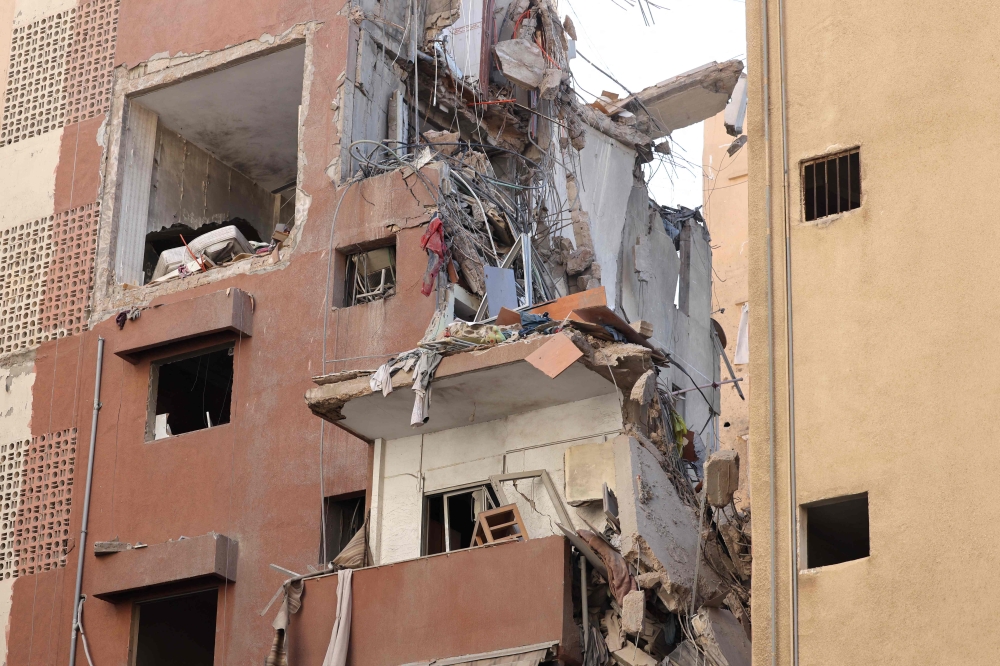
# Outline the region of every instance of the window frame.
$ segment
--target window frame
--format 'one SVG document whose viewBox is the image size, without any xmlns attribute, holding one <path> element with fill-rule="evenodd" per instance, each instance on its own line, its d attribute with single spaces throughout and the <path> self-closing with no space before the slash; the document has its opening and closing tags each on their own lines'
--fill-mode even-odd
<svg viewBox="0 0 1000 666">
<path fill-rule="evenodd" d="M 429 504 L 431 499 L 441 498 L 443 503 L 445 550 L 440 553 L 432 553 L 435 555 L 470 549 L 472 545 L 450 548 L 450 522 L 447 502 L 449 497 L 474 493 L 478 490 L 483 490 L 485 499 L 483 511 L 501 506 L 490 481 L 482 481 L 438 490 L 424 494 L 422 502 L 421 557 L 428 556 L 428 543 L 430 515 Z"/>
<path fill-rule="evenodd" d="M 800 161 L 800 193 L 802 221 L 807 222 L 819 222 L 835 218 L 851 211 L 856 210 L 862 206 L 863 188 L 862 181 L 863 169 L 860 157 L 860 145 Z M 831 197 L 829 164 L 833 162 L 837 163 L 835 197 Z M 840 187 L 841 160 L 845 160 L 847 177 L 846 199 L 843 198 L 844 191 Z M 821 165 L 823 173 L 823 188 L 817 187 L 817 174 Z M 821 188 L 824 193 L 822 211 L 820 216 L 820 200 L 816 194 Z M 831 200 L 836 201 L 837 211 L 830 212 Z M 857 199 L 852 196 L 855 191 L 856 186 Z M 812 184 L 808 185 L 810 172 Z M 846 200 L 846 209 L 842 204 Z M 810 191 L 813 195 L 810 201 Z"/>
</svg>

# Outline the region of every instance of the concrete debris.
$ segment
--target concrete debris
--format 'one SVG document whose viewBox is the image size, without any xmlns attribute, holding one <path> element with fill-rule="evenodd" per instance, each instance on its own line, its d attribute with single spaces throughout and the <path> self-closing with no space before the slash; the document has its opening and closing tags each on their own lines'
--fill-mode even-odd
<svg viewBox="0 0 1000 666">
<path fill-rule="evenodd" d="M 636 382 L 632 389 L 630 396 L 631 400 L 643 404 L 649 403 L 657 396 L 656 387 L 656 372 L 653 370 L 649 370 L 640 377 Z"/>
<path fill-rule="evenodd" d="M 459 132 L 453 132 L 429 130 L 422 133 L 423 139 L 424 137 L 429 144 L 436 145 L 443 154 L 450 156 L 455 154 L 459 147 L 459 140 L 461 136 Z"/>
<path fill-rule="evenodd" d="M 425 8 L 425 39 L 430 40 L 436 39 L 442 30 L 452 25 L 461 17 L 461 0 L 429 0 Z"/>
<path fill-rule="evenodd" d="M 649 87 L 613 105 L 608 112 L 612 114 L 624 109 L 634 113 L 649 113 L 652 121 L 650 135 L 654 139 L 667 136 L 677 129 L 700 122 L 715 115 L 724 110 L 744 69 L 742 61 L 732 60 L 722 63 L 712 62 L 683 74 L 671 78 Z"/>
<path fill-rule="evenodd" d="M 710 666 L 705 663 L 705 658 L 699 651 L 693 642 L 689 640 L 685 640 L 678 645 L 668 656 L 665 663 L 660 666 Z"/>
<path fill-rule="evenodd" d="M 575 506 L 594 501 L 602 500 L 609 481 L 613 484 L 615 475 L 614 468 L 614 454 L 611 442 L 602 442 L 572 446 L 566 449 L 564 455 L 565 485 L 565 498 L 568 504 Z"/>
<path fill-rule="evenodd" d="M 535 43 L 521 39 L 513 39 L 497 43 L 494 50 L 500 70 L 507 79 L 526 90 L 538 90 L 546 76 L 547 62 L 544 53 Z"/>
<path fill-rule="evenodd" d="M 639 590 L 634 590 L 625 595 L 622 601 L 622 606 L 621 621 L 622 627 L 626 634 L 639 634 L 642 630 L 645 613 L 645 596 L 643 592 Z"/>
<path fill-rule="evenodd" d="M 738 490 L 739 482 L 739 454 L 733 450 L 720 450 L 710 455 L 704 466 L 705 478 L 705 488 L 707 501 L 714 507 L 720 508 L 728 505 L 733 499 L 734 493 Z"/>
<path fill-rule="evenodd" d="M 641 589 L 652 590 L 668 611 L 675 613 L 683 613 L 690 605 L 690 589 L 672 582 L 667 574 L 662 571 L 652 571 L 638 575 L 637 581 Z"/>
<path fill-rule="evenodd" d="M 567 35 L 574 41 L 578 39 L 576 31 L 575 26 L 568 13 L 564 18 L 563 27 Z"/>
<path fill-rule="evenodd" d="M 607 610 L 602 619 L 602 628 L 604 631 L 606 644 L 609 650 L 613 652 L 624 647 L 626 638 L 619 615 L 613 610 Z"/>
<path fill-rule="evenodd" d="M 99 556 L 112 554 L 132 549 L 134 547 L 129 543 L 121 542 L 116 539 L 111 541 L 99 541 L 94 543 L 94 553 Z"/>
<path fill-rule="evenodd" d="M 586 271 L 593 263 L 594 259 L 594 254 L 593 250 L 587 247 L 583 247 L 573 252 L 567 259 L 566 264 L 566 273 L 571 276 L 579 275 Z"/>
<path fill-rule="evenodd" d="M 626 647 L 611 653 L 614 661 L 622 666 L 657 666 L 658 662 L 656 659 L 644 651 L 639 649 L 634 644 L 627 644 Z"/>
<path fill-rule="evenodd" d="M 702 608 L 691 620 L 692 628 L 696 635 L 695 639 L 698 646 L 717 666 L 751 666 L 751 643 L 743 629 L 732 613 L 725 609 L 713 608 Z"/>
<path fill-rule="evenodd" d="M 739 137 L 743 134 L 746 112 L 748 101 L 748 94 L 747 90 L 748 80 L 745 71 L 740 76 L 734 89 L 730 101 L 725 108 L 724 117 L 724 125 L 728 134 L 734 137 Z"/>
<path fill-rule="evenodd" d="M 538 87 L 539 87 L 540 95 L 543 100 L 551 100 L 555 98 L 562 80 L 562 71 L 557 68 L 546 68 L 544 72 Z"/>
<path fill-rule="evenodd" d="M 652 323 L 644 320 L 638 320 L 636 321 L 630 322 L 630 326 L 640 334 L 647 339 L 653 336 L 654 332 Z"/>
<path fill-rule="evenodd" d="M 746 548 L 742 542 L 743 538 L 743 533 L 735 523 L 731 522 L 727 522 L 719 525 L 719 533 L 723 540 L 738 574 L 741 579 L 749 579 L 751 575 L 751 560 L 750 555 L 746 552 Z"/>
</svg>

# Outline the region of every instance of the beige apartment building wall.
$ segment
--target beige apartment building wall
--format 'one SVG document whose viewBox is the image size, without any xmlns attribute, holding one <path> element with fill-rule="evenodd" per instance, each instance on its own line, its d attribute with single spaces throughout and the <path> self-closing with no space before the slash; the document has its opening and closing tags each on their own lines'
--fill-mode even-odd
<svg viewBox="0 0 1000 666">
<path fill-rule="evenodd" d="M 798 663 L 805 665 L 876 664 L 996 664 L 1000 653 L 1000 633 L 986 603 L 1000 592 L 996 567 L 1000 525 L 995 518 L 997 460 L 995 410 L 998 400 L 995 314 L 1000 306 L 1000 292 L 995 285 L 1000 226 L 996 224 L 996 196 L 989 177 L 1000 163 L 1000 137 L 994 132 L 1000 100 L 995 64 L 1000 58 L 1000 4 L 783 0 L 790 188 L 783 191 L 778 0 L 767 1 L 770 144 L 765 141 L 761 0 L 747 1 L 750 110 L 750 300 L 757 306 L 751 312 L 751 370 L 756 380 L 751 398 L 754 569 L 753 580 L 754 666 L 772 664 L 772 552 L 776 553 L 777 664 L 793 664 L 789 506 L 865 491 L 869 494 L 870 557 L 798 573 Z M 859 209 L 815 222 L 803 222 L 799 173 L 802 160 L 860 145 L 862 197 Z M 789 217 L 794 374 L 787 373 L 785 198 Z M 788 385 L 793 379 L 796 498 L 790 502 Z M 769 358 L 774 362 L 774 490 L 771 494 Z M 774 350 L 768 344 L 768 300 L 773 300 Z M 773 284 L 769 296 L 768 257 L 773 259 Z M 775 532 L 770 528 L 771 507 L 777 506 Z M 773 204 L 769 218 L 766 205 L 768 184 Z"/>
<path fill-rule="evenodd" d="M 737 450 L 741 458 L 740 488 L 736 495 L 737 505 L 748 505 L 750 500 L 749 456 L 749 405 L 750 379 L 749 364 L 735 364 L 738 333 L 743 305 L 748 302 L 748 150 L 746 144 L 732 155 L 726 154 L 735 139 L 725 131 L 722 112 L 704 122 L 703 173 L 703 212 L 712 238 L 714 278 L 713 283 L 713 317 L 722 326 L 726 336 L 726 353 L 738 377 L 745 379 L 740 386 L 747 400 L 743 400 L 732 385 L 721 388 L 720 448 Z M 723 379 L 730 378 L 724 364 L 720 369 Z"/>
</svg>

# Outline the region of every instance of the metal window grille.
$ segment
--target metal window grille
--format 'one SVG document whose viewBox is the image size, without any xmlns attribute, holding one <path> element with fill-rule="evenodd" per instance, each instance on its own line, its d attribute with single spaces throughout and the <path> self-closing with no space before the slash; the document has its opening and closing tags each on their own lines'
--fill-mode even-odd
<svg viewBox="0 0 1000 666">
<path fill-rule="evenodd" d="M 802 175 L 805 220 L 810 221 L 852 210 L 860 207 L 861 201 L 860 152 L 857 148 L 804 163 Z"/>
<path fill-rule="evenodd" d="M 352 254 L 347 257 L 346 296 L 345 305 L 350 306 L 366 303 L 386 298 L 394 293 L 395 281 L 395 249 L 390 246 L 369 251 Z"/>
</svg>

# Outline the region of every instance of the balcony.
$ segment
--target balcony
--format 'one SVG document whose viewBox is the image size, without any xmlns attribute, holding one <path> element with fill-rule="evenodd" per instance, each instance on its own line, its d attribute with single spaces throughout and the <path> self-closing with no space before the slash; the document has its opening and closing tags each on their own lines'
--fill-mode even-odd
<svg viewBox="0 0 1000 666">
<path fill-rule="evenodd" d="M 349 666 L 391 666 L 448 659 L 449 663 L 468 661 L 454 658 L 513 649 L 551 647 L 556 658 L 567 665 L 580 663 L 579 629 L 573 621 L 573 608 L 570 545 L 563 537 L 547 537 L 454 552 L 358 570 L 354 572 Z M 330 575 L 306 580 L 301 609 L 292 619 L 289 629 L 289 664 L 320 665 L 329 644 L 337 606 L 337 575 Z"/>
</svg>

